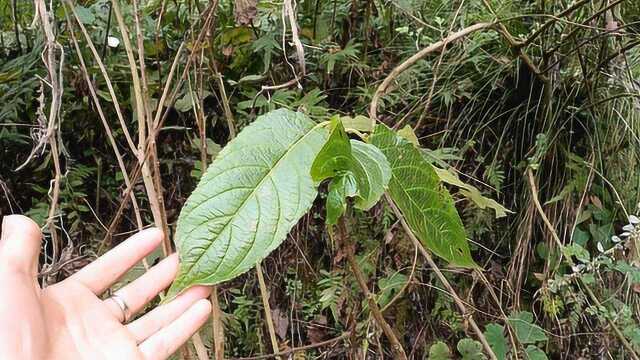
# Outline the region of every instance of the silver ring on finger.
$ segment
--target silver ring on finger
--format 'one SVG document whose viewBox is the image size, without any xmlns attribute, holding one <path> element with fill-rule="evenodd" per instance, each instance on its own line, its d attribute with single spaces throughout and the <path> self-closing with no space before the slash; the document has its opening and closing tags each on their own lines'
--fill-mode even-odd
<svg viewBox="0 0 640 360">
<path fill-rule="evenodd" d="M 130 320 L 131 316 L 131 312 L 129 307 L 122 297 L 117 294 L 113 294 L 109 299 L 111 299 L 120 309 L 122 313 L 123 317 L 123 323 L 127 323 Z"/>
</svg>

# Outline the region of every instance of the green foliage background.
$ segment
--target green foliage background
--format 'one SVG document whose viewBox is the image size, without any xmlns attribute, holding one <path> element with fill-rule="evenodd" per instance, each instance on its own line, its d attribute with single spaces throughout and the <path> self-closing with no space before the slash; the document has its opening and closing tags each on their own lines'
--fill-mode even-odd
<svg viewBox="0 0 640 360">
<path fill-rule="evenodd" d="M 195 187 L 205 164 L 211 163 L 230 139 L 259 115 L 278 108 L 299 110 L 318 123 L 337 115 L 365 134 L 368 110 L 377 88 L 399 63 L 452 33 L 477 23 L 500 21 L 490 29 L 477 31 L 426 56 L 393 79 L 391 90 L 380 99 L 378 119 L 397 130 L 410 125 L 425 162 L 431 163 L 453 197 L 471 245 L 471 253 L 487 281 L 468 271 L 439 264 L 498 355 L 523 358 L 632 358 L 610 326 L 614 323 L 636 352 L 640 352 L 639 302 L 640 268 L 639 236 L 631 215 L 640 213 L 640 6 L 634 1 L 562 1 L 302 0 L 293 4 L 304 61 L 304 75 L 282 1 L 149 0 L 136 2 L 118 1 L 140 74 L 139 54 L 143 57 L 145 109 L 163 122 L 155 137 L 153 162 L 167 229 L 172 235 L 182 206 Z M 138 144 L 141 119 L 125 42 L 110 0 L 52 1 L 1 0 L 0 13 L 0 214 L 26 213 L 41 224 L 47 238 L 41 263 L 50 272 L 40 280 L 47 284 L 63 278 L 137 229 L 136 210 L 128 198 L 120 159 L 129 177 L 136 174 L 139 155 L 130 148 L 98 60 L 103 64 L 134 146 Z M 324 186 L 317 201 L 277 250 L 263 262 L 280 350 L 328 340 L 352 329 L 354 335 L 330 345 L 298 353 L 299 358 L 380 358 L 391 354 L 388 342 L 374 324 L 339 248 L 325 231 Z M 412 358 L 479 358 L 475 335 L 447 292 L 407 238 L 390 209 L 382 202 L 368 210 L 347 209 L 358 260 L 386 317 Z M 218 288 L 225 327 L 225 353 L 230 358 L 271 352 L 256 274 L 252 271 Z M 141 175 L 132 186 L 143 226 L 159 222 Z M 56 44 L 48 43 L 35 4 L 46 3 Z M 58 95 L 61 105 L 54 122 L 49 123 L 52 100 Z M 56 71 L 47 70 L 45 51 L 53 51 Z M 602 302 L 596 305 L 584 290 L 585 283 Z M 52 77 L 59 80 L 62 92 L 52 93 Z M 121 156 L 117 157 L 108 137 L 110 131 Z M 211 346 L 209 329 L 202 330 L 207 346 Z M 102 124 L 98 109 L 104 113 L 109 133 Z M 549 223 L 535 205 L 538 200 Z M 100 106 L 91 97 L 94 89 Z M 530 173 L 537 191 L 532 192 Z"/>
</svg>

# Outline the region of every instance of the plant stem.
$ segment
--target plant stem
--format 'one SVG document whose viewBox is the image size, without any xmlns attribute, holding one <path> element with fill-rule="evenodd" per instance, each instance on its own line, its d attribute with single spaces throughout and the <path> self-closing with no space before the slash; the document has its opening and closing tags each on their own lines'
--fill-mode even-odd
<svg viewBox="0 0 640 360">
<path fill-rule="evenodd" d="M 104 39 L 101 53 L 103 60 L 106 56 L 106 51 L 108 43 L 108 39 L 109 37 L 111 24 L 112 16 L 112 3 L 113 2 L 109 1 L 108 10 L 108 14 L 106 26 Z M 111 0 L 114 1 L 116 0 Z"/>
<path fill-rule="evenodd" d="M 60 238 L 58 236 L 54 218 L 57 214 L 58 203 L 60 191 L 61 169 L 56 131 L 58 126 L 63 89 L 62 78 L 62 57 L 64 53 L 61 46 L 57 41 L 54 32 L 50 19 L 50 14 L 45 4 L 44 0 L 36 0 L 35 4 L 44 33 L 46 41 L 43 56 L 43 61 L 48 72 L 48 78 L 51 89 L 51 100 L 48 117 L 44 119 L 45 116 L 43 111 L 44 103 L 44 89 L 40 96 L 40 102 L 42 107 L 39 114 L 47 124 L 46 133 L 42 138 L 41 143 L 48 142 L 51 148 L 51 158 L 53 159 L 54 171 L 54 177 L 51 183 L 51 201 L 46 222 L 52 237 L 53 249 L 53 263 L 57 260 L 58 253 L 61 248 Z M 59 49 L 61 54 L 60 62 L 56 57 L 56 53 Z"/>
<path fill-rule="evenodd" d="M 273 351 L 275 353 L 279 353 L 279 347 L 274 328 L 269 301 L 269 296 L 260 262 L 256 262 L 256 270 L 260 288 L 261 296 L 265 314 L 265 318 L 267 323 L 268 330 Z M 280 356 L 275 358 L 280 359 Z"/>
<path fill-rule="evenodd" d="M 192 337 L 193 344 L 196 351 L 196 354 L 199 359 L 205 359 L 205 360 L 209 358 L 208 355 L 207 350 L 199 333 L 197 331 Z"/>
<path fill-rule="evenodd" d="M 120 169 L 123 175 L 124 182 L 127 187 L 131 187 L 132 185 L 128 171 L 114 137 L 113 132 L 110 127 L 100 103 L 95 87 L 90 77 L 80 48 L 77 40 L 75 36 L 72 24 L 67 13 L 65 15 L 67 22 L 71 28 L 70 35 L 76 51 L 80 65 L 80 68 L 88 88 L 95 107 L 106 133 Z M 128 196 L 131 199 L 137 224 L 139 230 L 143 230 L 143 224 L 138 203 L 133 192 L 130 192 Z M 99 180 L 96 198 L 96 213 L 98 212 L 99 188 Z"/>
<path fill-rule="evenodd" d="M 20 40 L 20 35 L 18 22 L 17 9 L 17 0 L 12 0 L 11 4 L 12 10 L 13 23 L 14 27 L 14 31 L 16 39 L 16 45 L 18 49 L 19 54 L 22 54 L 22 48 Z"/>
<path fill-rule="evenodd" d="M 219 305 L 217 287 L 213 285 L 210 297 L 212 306 L 212 319 L 213 341 L 214 347 L 213 351 L 215 360 L 223 360 L 224 356 L 224 331 L 221 316 L 221 310 Z M 196 122 L 199 131 L 200 139 L 200 148 L 201 170 L 202 174 L 206 171 L 208 160 L 206 129 L 206 119 L 204 115 L 202 103 L 202 92 L 200 92 L 194 97 L 189 84 L 189 90 L 192 94 L 192 99 L 198 99 L 197 103 L 194 101 L 194 106 Z"/>
<path fill-rule="evenodd" d="M 118 2 L 120 0 L 112 0 L 114 14 L 116 18 L 128 59 L 135 99 L 135 107 L 138 124 L 138 131 L 139 143 L 136 151 L 138 160 L 142 167 L 141 169 L 144 183 L 153 217 L 155 226 L 161 229 L 164 234 L 162 246 L 164 256 L 168 256 L 172 252 L 169 229 L 168 227 L 162 192 L 162 186 L 159 171 L 159 166 L 156 147 L 156 137 L 157 133 L 152 131 L 150 126 L 146 129 L 147 116 L 145 102 L 144 98 L 145 94 L 138 71 L 131 43 L 129 37 L 129 32 L 126 25 Z M 149 151 L 149 161 L 145 161 L 146 153 L 147 148 Z M 148 141 L 146 134 L 148 129 L 149 134 Z M 144 66 L 141 66 L 141 70 L 144 71 Z M 139 36 L 138 44 L 141 45 Z M 151 114 L 149 121 L 151 126 Z"/>
<path fill-rule="evenodd" d="M 217 286 L 213 286 L 212 291 L 210 298 L 212 305 L 212 321 L 214 344 L 214 360 L 224 360 L 224 330 L 221 315 L 220 305 L 219 304 Z"/>
<path fill-rule="evenodd" d="M 348 262 L 359 286 L 364 295 L 367 300 L 370 311 L 373 316 L 376 323 L 381 328 L 391 345 L 395 359 L 407 359 L 407 356 L 401 344 L 392 328 L 386 321 L 375 300 L 375 295 L 369 291 L 366 278 L 358 264 L 354 252 L 354 246 L 351 242 L 344 216 L 338 220 L 337 226 L 339 243 L 345 251 Z"/>
</svg>

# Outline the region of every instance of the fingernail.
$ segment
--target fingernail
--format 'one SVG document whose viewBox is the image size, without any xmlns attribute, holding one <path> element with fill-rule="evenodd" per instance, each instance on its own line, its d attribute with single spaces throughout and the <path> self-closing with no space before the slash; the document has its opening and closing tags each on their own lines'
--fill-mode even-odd
<svg viewBox="0 0 640 360">
<path fill-rule="evenodd" d="M 3 240 L 9 235 L 10 229 L 8 229 L 9 223 L 9 221 L 7 221 L 10 216 L 11 215 L 7 216 L 4 216 L 2 220 L 2 228 L 0 236 L 0 240 Z"/>
</svg>

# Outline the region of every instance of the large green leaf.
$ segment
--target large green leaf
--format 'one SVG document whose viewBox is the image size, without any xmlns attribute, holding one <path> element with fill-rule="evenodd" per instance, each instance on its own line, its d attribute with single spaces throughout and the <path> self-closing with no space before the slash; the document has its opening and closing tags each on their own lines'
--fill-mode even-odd
<svg viewBox="0 0 640 360">
<path fill-rule="evenodd" d="M 471 256 L 464 228 L 451 196 L 440 184 L 439 178 L 429 163 L 425 161 L 418 149 L 408 141 L 395 133 L 385 125 L 379 124 L 375 129 L 370 139 L 371 143 L 379 148 L 386 157 L 391 166 L 392 174 L 389 184 L 389 194 L 403 214 L 408 224 L 415 234 L 427 248 L 453 265 L 464 267 L 477 267 Z"/>
<path fill-rule="evenodd" d="M 202 284 L 212 285 L 231 279 L 255 266 L 256 262 L 264 258 L 282 242 L 290 230 L 309 209 L 317 194 L 316 185 L 310 175 L 311 164 L 326 140 L 326 130 L 319 127 L 305 115 L 287 110 L 276 110 L 260 117 L 245 129 L 221 151 L 215 161 L 211 164 L 182 209 L 177 225 L 176 238 L 180 260 L 179 273 L 170 290 L 168 299 L 192 285 Z"/>
<path fill-rule="evenodd" d="M 377 147 L 357 140 L 349 140 L 342 123 L 336 116 L 331 123 L 331 132 L 327 141 L 314 160 L 311 170 L 311 175 L 314 180 L 319 182 L 332 177 L 329 187 L 329 192 L 327 200 L 327 223 L 334 224 L 346 208 L 346 197 L 355 197 L 354 207 L 365 210 L 371 208 L 382 196 L 390 178 L 391 172 L 388 162 L 385 157 Z"/>
</svg>

